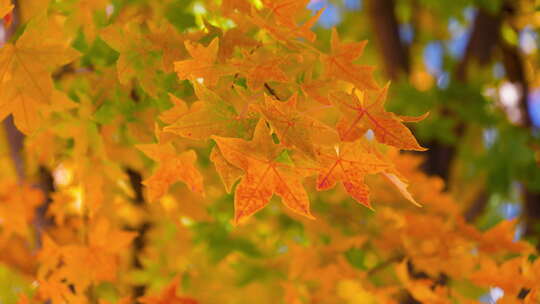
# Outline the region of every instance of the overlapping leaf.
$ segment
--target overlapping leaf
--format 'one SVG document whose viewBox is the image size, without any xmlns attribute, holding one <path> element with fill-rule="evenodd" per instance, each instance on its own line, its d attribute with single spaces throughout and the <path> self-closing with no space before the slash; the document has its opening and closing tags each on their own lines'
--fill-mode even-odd
<svg viewBox="0 0 540 304">
<path fill-rule="evenodd" d="M 238 113 L 234 106 L 221 98 L 220 96 L 204 86 L 194 82 L 195 93 L 200 100 L 191 105 L 189 112 L 182 116 L 172 124 L 163 130 L 175 133 L 183 137 L 194 139 L 207 139 L 212 135 L 236 137 L 250 137 L 257 120 L 253 113 Z"/>
<path fill-rule="evenodd" d="M 338 122 L 337 129 L 342 140 L 347 141 L 353 141 L 363 136 L 370 128 L 374 133 L 376 138 L 379 142 L 393 146 L 400 149 L 424 151 L 426 149 L 421 147 L 416 140 L 409 129 L 403 123 L 404 119 L 384 109 L 384 104 L 387 96 L 388 84 L 382 90 L 378 91 L 374 98 L 366 98 L 366 96 L 371 97 L 370 94 L 356 91 L 352 94 L 341 92 L 335 92 L 330 94 L 332 101 L 339 107 L 343 114 L 342 119 Z M 420 120 L 425 117 L 425 115 L 415 119 Z"/>
<path fill-rule="evenodd" d="M 5 44 L 0 51 L 0 121 L 10 114 L 13 114 L 16 126 L 25 133 L 29 133 L 37 128 L 42 110 L 53 103 L 53 83 L 51 74 L 54 69 L 75 59 L 79 54 L 69 47 L 69 41 L 64 35 L 60 24 L 54 21 L 49 21 L 43 16 L 34 20 L 27 26 L 25 31 L 15 44 L 9 43 Z"/>
<path fill-rule="evenodd" d="M 317 190 L 326 190 L 334 187 L 337 182 L 342 182 L 347 192 L 356 200 L 360 203 L 370 208 L 371 206 L 369 199 L 369 189 L 364 180 L 366 175 L 380 173 L 386 171 L 390 166 L 388 163 L 381 160 L 367 149 L 367 143 L 360 141 L 349 143 L 345 142 L 335 148 L 328 148 L 319 150 L 317 156 L 321 167 L 317 177 Z"/>
<path fill-rule="evenodd" d="M 143 182 L 148 188 L 149 201 L 154 201 L 165 195 L 170 185 L 178 181 L 182 181 L 188 185 L 192 191 L 196 192 L 202 195 L 204 194 L 203 183 L 203 177 L 195 166 L 195 163 L 197 158 L 196 154 L 192 149 L 181 153 L 177 153 L 174 147 L 170 143 L 156 144 L 138 145 L 138 149 L 160 164 L 153 175 Z"/>
<path fill-rule="evenodd" d="M 358 88 L 364 90 L 374 90 L 379 88 L 372 75 L 374 68 L 370 66 L 354 64 L 353 61 L 363 53 L 363 50 L 368 41 L 348 43 L 342 43 L 340 40 L 336 29 L 332 29 L 331 46 L 331 54 L 322 56 L 325 64 L 325 73 L 328 78 L 335 78 L 353 83 Z"/>
<path fill-rule="evenodd" d="M 239 139 L 213 136 L 224 158 L 233 165 L 243 170 L 245 173 L 235 191 L 235 223 L 239 223 L 243 219 L 255 213 L 265 207 L 274 194 L 280 196 L 284 204 L 293 211 L 309 218 L 313 218 L 309 209 L 309 199 L 302 183 L 302 175 L 294 165 L 276 161 L 278 157 L 283 150 L 280 146 L 273 143 L 270 132 L 264 120 L 260 120 L 256 128 L 252 142 Z"/>
<path fill-rule="evenodd" d="M 286 147 L 293 147 L 312 157 L 315 155 L 315 145 L 331 145 L 338 142 L 338 137 L 336 132 L 330 127 L 302 113 L 297 110 L 297 95 L 295 94 L 286 102 L 277 101 L 272 97 L 265 95 L 265 105 L 260 107 L 260 111 L 267 121 L 271 124 L 282 144 Z"/>
</svg>

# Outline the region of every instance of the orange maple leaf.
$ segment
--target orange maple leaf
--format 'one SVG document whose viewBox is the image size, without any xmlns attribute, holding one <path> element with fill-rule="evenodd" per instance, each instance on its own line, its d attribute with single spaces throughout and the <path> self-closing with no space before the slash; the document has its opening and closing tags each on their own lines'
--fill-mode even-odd
<svg viewBox="0 0 540 304">
<path fill-rule="evenodd" d="M 199 78 L 204 79 L 204 82 L 210 86 L 215 85 L 222 74 L 219 68 L 215 63 L 218 55 L 219 47 L 219 38 L 215 37 L 206 48 L 204 45 L 187 40 L 185 42 L 185 48 L 192 57 L 192 59 L 190 59 L 174 62 L 174 68 L 180 80 L 189 79 L 193 79 L 195 80 Z"/>
<path fill-rule="evenodd" d="M 53 102 L 53 82 L 51 76 L 52 69 L 69 62 L 77 57 L 78 53 L 69 47 L 69 42 L 63 35 L 60 25 L 43 17 L 34 19 L 27 26 L 25 31 L 15 44 L 9 43 L 5 44 L 0 51 L 0 120 L 13 113 L 15 124 L 18 129 L 25 133 L 29 133 L 35 129 L 41 114 L 41 110 Z"/>
<path fill-rule="evenodd" d="M 319 150 L 317 157 L 321 165 L 317 179 L 317 190 L 326 190 L 334 187 L 337 181 L 341 181 L 346 190 L 355 200 L 369 208 L 372 208 L 369 199 L 369 189 L 364 180 L 366 175 L 380 173 L 388 169 L 390 165 L 379 158 L 368 150 L 365 143 L 361 141 L 356 141 L 351 143 L 345 142 L 335 149 L 328 148 Z"/>
<path fill-rule="evenodd" d="M 270 10 L 277 22 L 277 23 L 285 25 L 295 25 L 295 16 L 297 16 L 300 11 L 306 9 L 308 4 L 309 0 L 263 0 L 263 5 Z"/>
<path fill-rule="evenodd" d="M 32 232 L 31 228 L 32 228 L 31 222 L 34 218 L 36 208 L 44 202 L 43 194 L 39 189 L 33 188 L 27 185 L 18 185 L 16 182 L 4 181 L 0 185 L 0 219 L 1 235 L 8 238 L 13 234 L 23 237 L 30 237 Z"/>
<path fill-rule="evenodd" d="M 325 74 L 329 79 L 334 77 L 354 84 L 359 89 L 375 90 L 379 88 L 372 75 L 374 68 L 375 67 L 355 64 L 352 62 L 363 53 L 363 50 L 367 43 L 367 41 L 348 43 L 341 43 L 337 31 L 334 27 L 333 27 L 331 39 L 331 54 L 322 56 L 325 64 Z"/>
<path fill-rule="evenodd" d="M 177 296 L 176 291 L 177 287 L 179 283 L 179 278 L 177 277 L 172 280 L 170 284 L 165 287 L 158 296 L 146 296 L 138 299 L 140 302 L 146 304 L 196 304 L 200 303 L 196 300 L 188 297 L 181 296 Z"/>
<path fill-rule="evenodd" d="M 268 52 L 259 52 L 248 53 L 250 52 L 244 52 L 244 57 L 241 59 L 231 60 L 231 65 L 238 69 L 239 72 L 246 76 L 248 87 L 255 90 L 261 88 L 265 82 L 272 81 L 285 83 L 290 80 L 280 67 L 285 61 L 285 57 L 280 57 Z"/>
<path fill-rule="evenodd" d="M 226 189 L 227 193 L 230 193 L 234 184 L 242 175 L 242 171 L 238 168 L 228 162 L 224 157 L 220 150 L 216 147 L 214 147 L 211 152 L 210 157 L 211 161 L 213 162 L 217 172 L 219 175 Z"/>
<path fill-rule="evenodd" d="M 78 291 L 84 291 L 90 284 L 101 281 L 108 281 L 112 282 L 116 279 L 118 264 L 119 266 L 118 255 L 126 249 L 138 233 L 124 231 L 114 228 L 106 218 L 100 217 L 92 221 L 88 234 L 88 241 L 86 245 L 78 244 L 72 244 L 60 247 L 60 249 L 64 266 L 59 271 L 65 275 L 69 282 L 73 283 Z"/>
<path fill-rule="evenodd" d="M 265 121 L 261 119 L 256 128 L 253 140 L 249 142 L 236 138 L 212 137 L 216 142 L 225 159 L 232 164 L 242 169 L 245 173 L 235 191 L 235 224 L 247 217 L 252 215 L 266 206 L 274 193 L 280 196 L 287 207 L 297 213 L 313 219 L 309 209 L 309 198 L 302 184 L 302 176 L 298 169 L 291 165 L 277 160 L 283 149 L 281 146 L 274 144 L 268 128 Z"/>
<path fill-rule="evenodd" d="M 339 133 L 342 140 L 347 141 L 352 141 L 362 137 L 369 128 L 373 131 L 377 140 L 382 143 L 390 145 L 400 149 L 423 151 L 427 149 L 420 146 L 411 132 L 402 122 L 408 120 L 413 122 L 413 119 L 420 120 L 426 117 L 426 114 L 417 118 L 408 117 L 404 119 L 384 109 L 384 103 L 386 99 L 389 85 L 386 85 L 383 89 L 378 92 L 374 100 L 368 104 L 365 97 L 367 93 L 356 91 L 352 94 L 348 94 L 340 92 L 335 92 L 331 94 L 331 98 L 337 105 L 343 114 L 342 119 L 338 122 L 337 127 Z"/>
<path fill-rule="evenodd" d="M 178 181 L 184 181 L 193 191 L 204 195 L 203 181 L 203 177 L 195 166 L 197 156 L 194 150 L 189 150 L 178 154 L 171 143 L 160 144 L 151 144 L 137 145 L 137 148 L 160 165 L 153 175 L 143 182 L 148 188 L 149 201 L 155 201 L 165 195 L 170 185 Z"/>
<path fill-rule="evenodd" d="M 188 106 L 187 106 L 186 102 L 170 93 L 169 94 L 170 99 L 173 104 L 173 107 L 161 113 L 159 117 L 164 123 L 171 124 L 175 122 L 189 112 Z"/>
<path fill-rule="evenodd" d="M 177 116 L 178 118 L 173 124 L 164 128 L 164 131 L 171 132 L 190 139 L 208 139 L 211 135 L 244 137 L 250 135 L 256 122 L 256 118 L 251 113 L 239 114 L 233 105 L 222 98 L 217 94 L 203 85 L 202 84 L 194 83 L 195 92 L 199 100 L 191 105 L 189 112 L 183 115 Z M 183 105 L 178 105 L 180 111 Z"/>
<path fill-rule="evenodd" d="M 313 16 L 301 25 L 297 25 L 292 19 L 283 14 L 283 9 L 278 8 L 280 6 L 272 5 L 274 13 L 277 12 L 282 15 L 271 19 L 264 17 L 264 18 L 253 12 L 252 11 L 251 22 L 267 31 L 273 37 L 284 42 L 290 46 L 293 45 L 293 39 L 300 37 L 308 40 L 309 41 L 314 41 L 316 37 L 315 33 L 312 32 L 311 29 L 320 17 L 324 9 L 320 10 Z"/>
<path fill-rule="evenodd" d="M 297 110 L 297 96 L 295 93 L 288 101 L 284 102 L 279 101 L 269 96 L 265 95 L 265 105 L 259 108 L 265 119 L 269 122 L 282 144 L 286 147 L 295 147 L 304 153 L 310 156 L 315 156 L 314 145 L 327 144 L 332 144 L 337 143 L 339 139 L 337 134 L 333 129 L 321 122 L 302 113 Z"/>
<path fill-rule="evenodd" d="M 302 84 L 302 89 L 305 93 L 307 95 L 315 100 L 320 103 L 325 105 L 329 105 L 332 103 L 328 97 L 329 93 L 333 88 L 327 80 L 313 80 Z"/>
</svg>

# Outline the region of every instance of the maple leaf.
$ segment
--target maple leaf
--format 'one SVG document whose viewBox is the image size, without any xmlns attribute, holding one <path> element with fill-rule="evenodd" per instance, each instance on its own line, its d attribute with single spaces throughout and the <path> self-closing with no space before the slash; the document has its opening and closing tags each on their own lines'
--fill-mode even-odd
<svg viewBox="0 0 540 304">
<path fill-rule="evenodd" d="M 214 147 L 210 155 L 210 158 L 214 165 L 226 189 L 227 193 L 230 193 L 234 184 L 242 175 L 242 171 L 238 168 L 229 163 L 224 157 L 220 150 L 216 147 Z"/>
<path fill-rule="evenodd" d="M 276 39 L 284 42 L 289 46 L 294 46 L 294 39 L 300 37 L 313 42 L 317 36 L 311 30 L 321 15 L 323 11 L 322 9 L 303 24 L 299 26 L 293 22 L 288 22 L 285 24 L 278 23 L 277 20 L 273 19 L 264 18 L 253 12 L 250 19 L 253 24 L 254 24 L 261 28 L 265 29 L 268 33 Z M 279 18 L 278 16 L 278 20 L 284 20 L 288 19 L 287 17 Z"/>
<path fill-rule="evenodd" d="M 218 56 L 221 60 L 225 60 L 229 58 L 233 55 L 235 49 L 238 48 L 253 49 L 261 47 L 262 43 L 250 37 L 245 29 L 239 28 L 234 28 L 225 32 L 221 40 L 221 45 L 219 51 L 219 56 Z"/>
<path fill-rule="evenodd" d="M 256 127 L 252 142 L 239 139 L 213 136 L 224 158 L 233 165 L 244 170 L 245 174 L 238 185 L 235 192 L 235 216 L 234 220 L 236 224 L 245 218 L 252 215 L 266 206 L 274 193 L 281 197 L 284 204 L 293 211 L 309 218 L 314 219 L 309 210 L 309 198 L 302 184 L 302 176 L 297 168 L 292 165 L 278 161 L 278 157 L 283 150 L 281 146 L 274 144 L 268 128 L 265 121 L 261 119 Z"/>
<path fill-rule="evenodd" d="M 13 114 L 17 128 L 25 133 L 29 133 L 38 127 L 37 123 L 40 118 L 40 111 L 52 103 L 53 87 L 51 72 L 55 68 L 71 61 L 77 57 L 78 53 L 69 47 L 69 41 L 64 38 L 61 25 L 48 20 L 43 17 L 39 17 L 30 22 L 27 26 L 25 31 L 15 44 L 6 43 L 0 51 L 0 121 L 10 114 Z"/>
<path fill-rule="evenodd" d="M 186 102 L 179 98 L 169 93 L 169 97 L 172 103 L 173 103 L 173 107 L 165 111 L 160 114 L 160 118 L 164 123 L 171 124 L 175 122 L 181 118 L 183 116 L 189 112 L 188 106 L 187 106 Z"/>
<path fill-rule="evenodd" d="M 138 30 L 139 24 L 132 22 L 127 23 L 122 26 L 115 25 L 111 25 L 101 30 L 101 38 L 114 49 L 119 52 L 120 55 L 116 63 L 118 78 L 121 84 L 128 85 L 132 78 L 137 78 L 145 91 L 152 96 L 157 97 L 157 91 L 156 80 L 158 70 L 162 68 L 159 54 L 159 50 L 155 45 L 151 43 L 147 37 L 141 34 L 140 30 Z"/>
<path fill-rule="evenodd" d="M 398 116 L 384 109 L 384 103 L 386 99 L 389 85 L 387 84 L 383 89 L 378 92 L 374 100 L 366 100 L 366 94 L 356 91 L 352 94 L 348 94 L 341 92 L 333 92 L 330 96 L 333 101 L 340 109 L 343 114 L 342 119 L 338 122 L 337 127 L 339 133 L 342 140 L 347 141 L 352 141 L 362 137 L 369 128 L 373 131 L 377 140 L 382 143 L 390 145 L 400 149 L 423 151 L 427 149 L 420 146 L 409 129 L 402 123 L 404 120 Z M 420 119 L 425 118 L 425 114 L 422 116 L 414 119 Z M 410 117 L 406 119 L 413 120 Z"/>
<path fill-rule="evenodd" d="M 9 182 L 4 179 L 0 185 L 0 227 L 2 228 L 1 233 L 4 236 L 9 237 L 14 234 L 24 237 L 29 237 L 31 234 L 31 222 L 34 218 L 36 208 L 44 202 L 43 193 L 39 190 L 26 185 L 18 185 L 14 182 Z"/>
<path fill-rule="evenodd" d="M 53 274 L 46 279 L 42 279 L 38 280 L 39 284 L 38 295 L 40 299 L 49 300 L 53 303 L 85 303 L 85 295 L 78 293 L 76 294 L 72 292 L 72 285 L 71 287 L 67 284 L 63 275 L 57 272 Z"/>
<path fill-rule="evenodd" d="M 259 89 L 263 86 L 263 84 L 269 81 L 283 82 L 284 83 L 290 80 L 280 67 L 285 62 L 285 58 L 268 52 L 257 51 L 252 53 L 244 52 L 244 57 L 240 59 L 235 59 L 231 60 L 231 65 L 239 70 L 240 73 L 246 76 L 248 87 L 254 90 Z"/>
<path fill-rule="evenodd" d="M 212 135 L 242 137 L 250 136 L 257 120 L 253 113 L 238 114 L 233 105 L 223 100 L 220 96 L 201 84 L 194 83 L 195 93 L 200 100 L 191 105 L 189 112 L 182 116 L 173 124 L 164 128 L 164 131 L 171 132 L 190 139 L 207 139 Z"/>
<path fill-rule="evenodd" d="M 143 182 L 148 188 L 149 201 L 155 201 L 165 195 L 170 185 L 178 181 L 184 181 L 193 191 L 204 195 L 203 182 L 203 177 L 195 166 L 197 156 L 194 150 L 189 150 L 178 154 L 171 143 L 159 144 L 153 144 L 137 145 L 137 148 L 159 164 L 157 169 L 152 176 Z"/>
<path fill-rule="evenodd" d="M 328 97 L 330 91 L 334 88 L 325 80 L 313 80 L 302 84 L 302 90 L 309 96 L 314 99 L 321 104 L 328 105 L 333 104 Z"/>
<path fill-rule="evenodd" d="M 394 170 L 390 169 L 389 172 L 384 172 L 383 174 L 388 181 L 393 185 L 394 185 L 401 195 L 407 199 L 407 200 L 420 207 L 421 205 L 417 202 L 416 201 L 408 190 L 409 183 Z"/>
<path fill-rule="evenodd" d="M 75 199 L 71 193 L 65 192 L 56 192 L 51 195 L 52 201 L 47 211 L 47 214 L 54 216 L 55 223 L 60 226 L 63 225 L 66 219 L 69 212 L 68 204 L 74 201 Z"/>
<path fill-rule="evenodd" d="M 341 43 L 337 31 L 334 27 L 333 29 L 331 39 L 331 54 L 322 56 L 325 64 L 325 75 L 329 78 L 335 77 L 353 84 L 360 89 L 375 90 L 379 88 L 372 75 L 373 70 L 373 66 L 357 65 L 352 62 L 362 54 L 367 41 L 350 43 Z"/>
<path fill-rule="evenodd" d="M 187 40 L 185 42 L 185 48 L 192 57 L 193 59 L 178 61 L 174 62 L 174 68 L 180 80 L 189 79 L 195 80 L 199 78 L 204 79 L 204 82 L 211 86 L 215 85 L 222 74 L 219 69 L 215 64 L 219 49 L 219 38 L 215 37 L 206 48 L 204 45 Z"/>
<path fill-rule="evenodd" d="M 505 291 L 505 294 L 513 295 L 516 297 L 522 288 L 535 288 L 532 286 L 538 286 L 538 281 L 533 280 L 534 274 L 532 273 L 527 273 L 524 268 L 527 262 L 521 257 L 516 257 L 501 263 L 499 266 L 493 259 L 480 259 L 480 269 L 471 274 L 470 279 L 476 284 L 483 286 L 497 286 Z"/>
<path fill-rule="evenodd" d="M 503 251 L 507 252 L 522 253 L 531 251 L 532 249 L 528 243 L 521 241 L 515 241 L 515 231 L 516 219 L 512 220 L 504 220 L 488 230 L 482 233 L 473 226 L 468 225 L 462 221 L 457 222 L 463 231 L 463 234 L 468 236 L 478 242 L 478 247 L 484 252 L 492 253 L 503 252 Z"/>
<path fill-rule="evenodd" d="M 164 288 L 158 296 L 146 296 L 138 299 L 140 302 L 146 304 L 198 304 L 199 302 L 194 299 L 187 297 L 182 296 L 178 296 L 176 293 L 177 286 L 179 285 L 179 279 L 180 278 L 176 277 Z"/>
<path fill-rule="evenodd" d="M 73 283 L 78 291 L 84 291 L 90 284 L 101 281 L 108 281 L 112 282 L 116 279 L 118 264 L 117 255 L 123 252 L 133 240 L 136 237 L 137 233 L 118 230 L 114 228 L 106 218 L 102 217 L 96 217 L 90 224 L 90 228 L 88 232 L 88 240 L 87 245 L 75 244 L 64 245 L 60 248 L 62 259 L 66 265 L 58 271 L 64 274 L 69 281 Z"/>
<path fill-rule="evenodd" d="M 277 23 L 287 26 L 292 26 L 296 25 L 295 19 L 298 14 L 301 10 L 305 10 L 310 0 L 262 0 L 264 6 L 268 8 L 275 18 Z"/>
<path fill-rule="evenodd" d="M 312 157 L 315 156 L 314 145 L 331 144 L 337 143 L 339 139 L 336 132 L 328 126 L 312 118 L 297 111 L 297 95 L 295 94 L 290 97 L 288 101 L 284 102 L 279 101 L 265 94 L 265 106 L 258 107 L 264 118 L 269 122 L 282 144 L 286 147 L 294 147 Z"/>
<path fill-rule="evenodd" d="M 68 18 L 66 22 L 66 26 L 72 26 L 76 31 L 80 27 L 84 33 L 85 37 L 89 41 L 94 41 L 96 34 L 96 29 L 97 27 L 94 21 L 96 11 L 105 10 L 108 2 L 107 0 L 80 0 L 72 4 L 71 13 Z"/>
<path fill-rule="evenodd" d="M 336 148 L 328 148 L 319 150 L 317 156 L 320 163 L 320 167 L 317 179 L 317 190 L 325 190 L 333 188 L 338 181 L 341 181 L 347 192 L 357 201 L 370 209 L 372 208 L 369 199 L 369 189 L 364 180 L 366 175 L 383 172 L 389 168 L 389 164 L 381 160 L 375 155 L 369 152 L 365 142 L 360 141 L 356 141 L 351 143 L 345 142 Z"/>
<path fill-rule="evenodd" d="M 187 34 L 181 34 L 169 23 L 156 25 L 149 24 L 151 31 L 148 35 L 148 39 L 160 50 L 162 51 L 162 65 L 165 72 L 169 73 L 174 71 L 174 62 L 178 61 L 187 57 L 188 55 L 187 51 L 183 46 L 187 39 L 192 38 Z"/>
</svg>

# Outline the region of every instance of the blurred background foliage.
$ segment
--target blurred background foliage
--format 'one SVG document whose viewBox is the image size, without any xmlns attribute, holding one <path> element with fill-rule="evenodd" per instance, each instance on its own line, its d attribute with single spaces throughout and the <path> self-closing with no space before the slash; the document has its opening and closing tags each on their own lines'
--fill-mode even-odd
<svg viewBox="0 0 540 304">
<path fill-rule="evenodd" d="M 465 201 L 459 202 L 469 205 L 468 218 L 476 220 L 484 227 L 492 226 L 502 218 L 522 217 L 524 221 L 521 229 L 527 239 L 537 243 L 540 225 L 540 196 L 539 143 L 540 111 L 539 40 L 540 13 L 538 1 L 470 0 L 447 1 L 407 0 L 354 0 L 334 1 L 312 0 L 309 7 L 314 10 L 326 7 L 318 26 L 320 35 L 328 35 L 328 28 L 336 26 L 342 34 L 351 39 L 368 39 L 371 46 L 366 49 L 365 62 L 374 62 L 378 66 L 380 79 L 393 81 L 389 106 L 395 112 L 412 115 L 430 111 L 430 117 L 422 123 L 414 126 L 416 135 L 430 150 L 423 154 L 426 158 L 423 168 L 429 174 L 436 174 L 446 181 L 448 190 Z"/>
<path fill-rule="evenodd" d="M 540 245 L 540 86 L 539 62 L 540 58 L 540 2 L 532 0 L 312 0 L 307 7 L 314 12 L 324 7 L 324 12 L 314 29 L 324 50 L 329 48 L 330 29 L 335 26 L 343 39 L 349 41 L 368 40 L 369 44 L 359 62 L 377 66 L 376 76 L 381 83 L 392 81 L 388 109 L 402 115 L 417 115 L 430 111 L 429 118 L 412 127 L 419 142 L 430 150 L 420 154 L 423 160 L 422 168 L 427 174 L 441 177 L 447 189 L 465 211 L 465 219 L 483 230 L 490 229 L 504 219 L 519 219 L 515 239 L 526 239 L 536 246 Z M 195 206 L 178 206 L 172 196 L 195 202 L 199 200 L 178 188 L 159 205 L 148 207 L 169 215 L 151 219 L 149 254 L 139 262 L 144 266 L 130 274 L 134 283 L 154 291 L 161 288 L 175 275 L 174 269 L 215 269 L 220 277 L 205 272 L 181 276 L 182 287 L 195 293 L 205 293 L 205 286 L 229 280 L 241 288 L 229 295 L 241 302 L 244 295 L 258 294 L 269 303 L 280 295 L 264 294 L 274 286 L 278 290 L 283 287 L 277 282 L 288 275 L 268 265 L 281 263 L 283 253 L 301 250 L 289 245 L 327 244 L 334 235 L 310 233 L 318 229 L 295 219 L 274 204 L 257 214 L 248 229 L 234 229 L 230 223 L 233 212 L 233 197 L 211 188 L 209 196 L 213 201 Z M 119 112 L 127 122 L 140 121 L 139 113 L 150 107 L 165 109 L 171 106 L 166 96 L 150 97 L 138 86 L 131 93 L 115 89 L 92 115 L 95 125 L 113 123 Z M 164 16 L 178 31 L 213 24 L 227 29 L 230 21 L 214 15 L 203 3 L 195 0 L 169 1 Z M 112 66 L 119 54 L 100 38 L 88 40 L 82 32 L 72 45 L 83 54 L 81 65 L 103 67 Z M 356 226 L 347 226 L 348 211 L 354 203 L 338 195 L 323 193 L 312 198 L 314 212 L 323 213 L 336 206 L 326 202 L 338 201 L 343 206 L 326 219 L 354 241 Z M 6 268 L 0 266 L 0 303 L 14 303 L 21 290 L 30 290 L 33 285 Z M 383 259 L 367 244 L 347 249 L 343 257 L 355 269 L 365 271 L 383 263 Z M 175 74 L 157 73 L 161 86 L 179 96 L 191 96 L 192 86 L 184 82 L 177 86 Z M 368 303 L 361 287 L 346 281 L 338 290 L 349 303 Z M 463 287 L 464 293 L 491 303 L 499 297 L 500 289 L 475 289 L 470 291 Z M 357 208 L 354 216 L 360 219 L 360 229 L 370 229 L 365 223 L 377 217 L 370 210 Z M 113 287 L 103 283 L 94 290 L 100 297 L 115 300 L 119 297 Z M 212 171 L 208 147 L 199 147 L 199 165 L 206 171 Z M 134 141 L 126 125 L 117 125 L 121 139 L 132 147 Z M 53 9 L 69 11 L 75 1 L 55 1 Z M 21 19 L 30 14 L 31 2 L 19 1 Z M 138 2 L 130 0 L 112 0 L 109 7 L 119 8 Z M 117 10 L 94 15 L 96 25 L 103 27 L 105 14 L 114 16 Z M 84 84 L 74 83 L 75 90 L 84 89 Z M 255 281 L 267 284 L 266 288 L 251 284 Z M 69 97 L 79 102 L 77 93 Z M 137 95 L 138 102 L 125 102 L 132 99 Z"/>
</svg>

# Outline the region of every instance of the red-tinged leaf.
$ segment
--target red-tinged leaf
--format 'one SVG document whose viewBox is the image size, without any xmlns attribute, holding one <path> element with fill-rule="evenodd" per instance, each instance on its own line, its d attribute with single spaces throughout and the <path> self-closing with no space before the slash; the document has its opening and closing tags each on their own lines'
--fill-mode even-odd
<svg viewBox="0 0 540 304">
<path fill-rule="evenodd" d="M 264 120 L 259 121 L 252 141 L 246 141 L 235 138 L 213 137 L 226 160 L 232 164 L 242 169 L 245 173 L 235 191 L 235 224 L 252 215 L 266 206 L 274 193 L 281 197 L 284 204 L 293 211 L 309 218 L 313 218 L 309 209 L 309 198 L 302 184 L 302 176 L 294 166 L 276 161 L 283 148 L 273 143 L 269 130 Z"/>
<path fill-rule="evenodd" d="M 342 182 L 346 190 L 355 200 L 369 208 L 372 208 L 369 199 L 369 189 L 364 180 L 366 175 L 380 173 L 389 168 L 389 164 L 381 160 L 368 150 L 365 143 L 360 141 L 349 143 L 345 142 L 334 149 L 332 148 L 321 149 L 318 154 L 318 158 L 320 163 L 320 167 L 317 179 L 317 190 L 325 190 L 333 188 L 337 182 Z"/>
<path fill-rule="evenodd" d="M 371 66 L 357 65 L 352 62 L 361 55 L 365 46 L 367 41 L 356 43 L 341 43 L 336 29 L 332 29 L 331 48 L 331 54 L 323 56 L 323 60 L 325 64 L 325 74 L 329 79 L 334 77 L 354 84 L 358 88 L 364 90 L 376 90 L 379 88 L 372 75 L 374 68 Z"/>
<path fill-rule="evenodd" d="M 348 94 L 340 92 L 331 93 L 331 99 L 335 102 L 342 112 L 343 116 L 337 126 L 338 131 L 342 140 L 347 141 L 353 141 L 363 136 L 368 129 L 373 130 L 376 138 L 379 142 L 393 146 L 400 149 L 422 151 L 427 150 L 420 146 L 409 129 L 403 124 L 401 119 L 396 115 L 384 109 L 384 103 L 386 98 L 389 85 L 387 85 L 377 93 L 373 101 L 369 98 L 369 94 L 363 94 L 355 91 L 355 94 Z"/>
<path fill-rule="evenodd" d="M 14 6 L 11 2 L 11 0 L 0 0 L 0 18 L 3 18 L 4 27 L 8 29 L 13 20 L 13 14 L 12 9 L 13 11 Z"/>
<path fill-rule="evenodd" d="M 225 101 L 220 96 L 204 86 L 194 82 L 195 92 L 200 101 L 192 104 L 189 112 L 182 116 L 173 124 L 164 128 L 165 131 L 174 133 L 186 138 L 195 139 L 206 139 L 213 135 L 236 137 L 250 137 L 257 121 L 257 113 L 250 112 L 239 114 L 231 103 Z"/>
<path fill-rule="evenodd" d="M 4 15 L 3 20 L 3 24 L 4 28 L 9 28 L 11 25 L 13 21 L 13 11 L 12 13 L 11 11 Z"/>
<path fill-rule="evenodd" d="M 265 105 L 260 108 L 261 113 L 273 128 L 282 144 L 286 147 L 294 147 L 306 154 L 313 157 L 315 154 L 314 149 L 314 145 L 333 145 L 339 141 L 338 135 L 333 129 L 319 121 L 312 118 L 297 111 L 297 95 L 295 94 L 286 102 L 279 101 L 269 96 L 265 95 Z"/>
<path fill-rule="evenodd" d="M 203 177 L 195 166 L 197 155 L 192 149 L 181 153 L 177 153 L 174 147 L 169 143 L 167 144 L 154 144 L 138 145 L 137 148 L 145 153 L 149 157 L 159 163 L 158 167 L 152 176 L 143 182 L 148 188 L 149 201 L 155 201 L 165 195 L 168 190 L 169 186 L 178 181 L 182 181 L 188 185 L 192 191 L 204 195 L 203 182 Z"/>
</svg>

